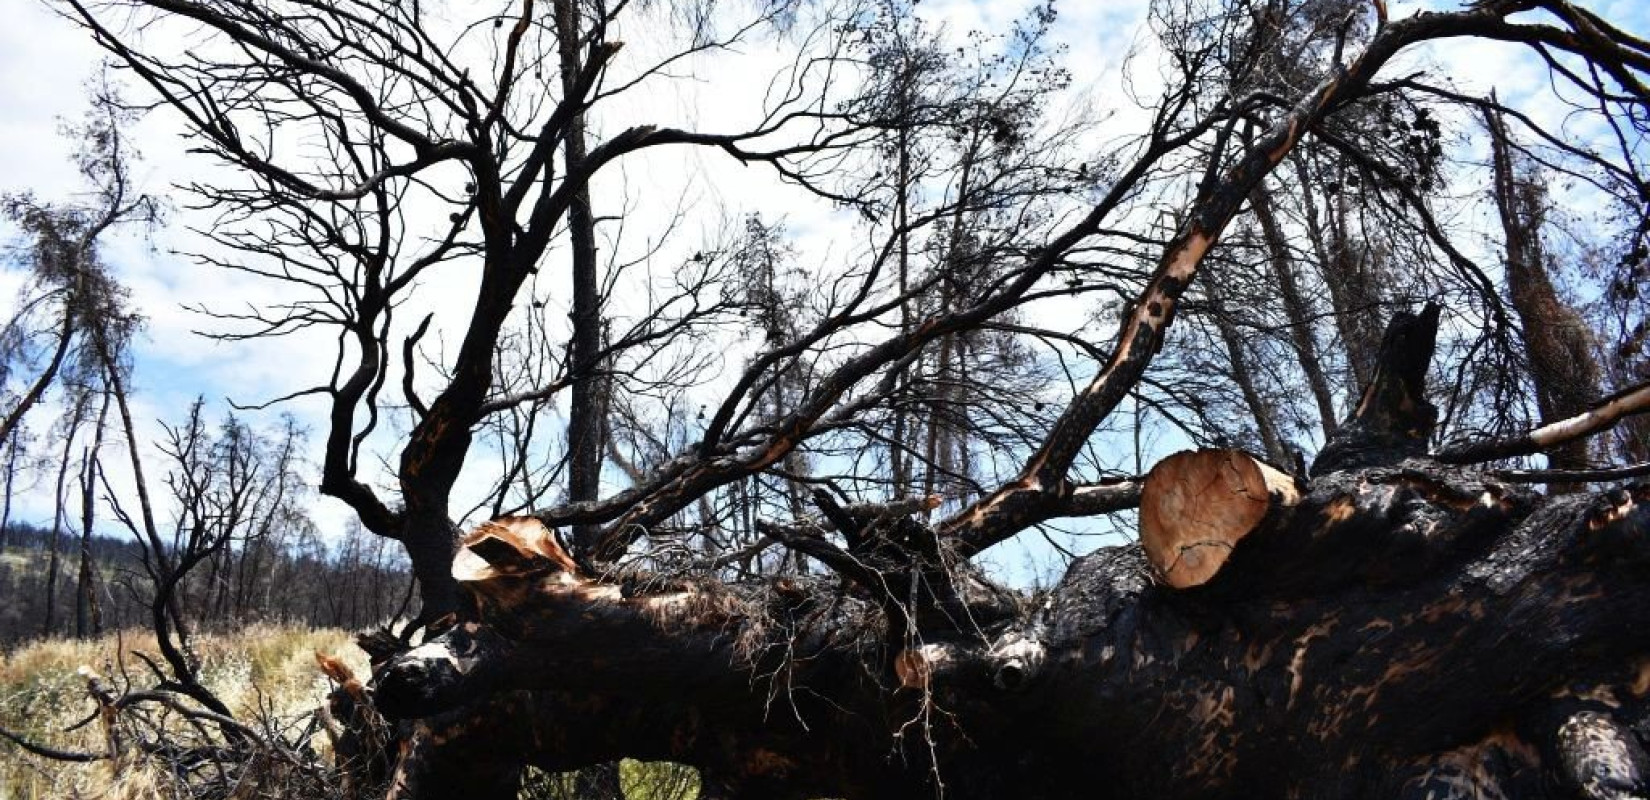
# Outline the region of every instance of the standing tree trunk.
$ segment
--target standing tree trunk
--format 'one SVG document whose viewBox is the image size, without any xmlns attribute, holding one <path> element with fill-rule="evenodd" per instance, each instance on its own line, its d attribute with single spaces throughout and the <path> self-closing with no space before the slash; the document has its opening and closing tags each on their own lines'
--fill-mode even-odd
<svg viewBox="0 0 1650 800">
<path fill-rule="evenodd" d="M 1511 139 L 1499 114 L 1486 110 L 1485 123 L 1491 135 L 1496 205 L 1505 239 L 1507 281 L 1512 304 L 1520 319 L 1538 409 L 1544 420 L 1552 421 L 1583 413 L 1599 396 L 1600 373 L 1589 331 L 1581 316 L 1558 295 L 1549 273 L 1549 259 L 1541 236 L 1549 204 L 1543 187 L 1520 173 Z M 1589 466 L 1587 441 L 1579 440 L 1549 451 L 1548 457 L 1551 468 L 1574 470 Z M 1579 484 L 1553 484 L 1555 491 L 1579 491 Z"/>
<path fill-rule="evenodd" d="M 947 484 L 966 483 L 966 476 L 959 472 L 956 451 L 967 447 L 960 426 L 945 417 L 960 413 L 959 390 L 960 382 L 954 373 L 961 364 L 963 340 L 961 334 L 947 334 L 939 339 L 931 392 L 928 397 L 929 415 L 925 447 L 925 478 L 920 496 L 924 498 L 948 493 L 940 482 Z M 966 214 L 974 188 L 971 181 L 976 163 L 981 157 L 977 131 L 962 159 L 943 261 L 937 314 L 952 313 L 957 305 L 961 287 L 968 285 L 964 261 L 965 226 L 969 224 Z"/>
<path fill-rule="evenodd" d="M 571 371 L 573 376 L 568 427 L 568 501 L 595 501 L 599 496 L 606 427 L 605 386 L 607 378 L 600 373 L 601 313 L 594 217 L 588 183 L 579 186 L 566 214 L 572 251 L 572 296 Z M 555 0 L 555 23 L 564 95 L 574 96 L 583 66 L 579 51 L 580 32 L 578 0 Z M 623 800 L 616 761 L 582 769 L 578 778 L 581 798 L 592 800 Z M 586 126 L 583 111 L 573 114 L 564 138 L 566 172 L 575 175 L 586 156 Z M 593 553 L 603 532 L 600 525 L 579 525 L 573 527 L 573 539 L 579 553 Z"/>
<path fill-rule="evenodd" d="M 1335 435 L 1337 419 L 1332 391 L 1321 364 L 1318 347 L 1313 332 L 1315 315 L 1301 289 L 1295 273 L 1294 260 L 1274 211 L 1270 194 L 1263 181 L 1250 195 L 1250 204 L 1259 225 L 1267 254 L 1269 266 L 1277 283 L 1288 323 L 1291 344 L 1315 402 L 1326 440 Z"/>
<path fill-rule="evenodd" d="M 911 67 L 906 53 L 902 51 L 896 94 L 898 130 L 896 134 L 895 221 L 899 242 L 896 289 L 901 297 L 899 306 L 900 334 L 907 334 L 912 326 L 909 290 L 910 231 L 909 216 L 912 189 L 910 141 Z M 907 402 L 896 403 L 889 444 L 891 494 L 894 499 L 903 499 L 909 491 L 912 471 L 910 457 L 907 451 L 908 430 L 912 424 Z M 901 370 L 896 379 L 896 390 L 902 398 L 910 393 L 910 374 L 909 368 Z"/>
<path fill-rule="evenodd" d="M 126 392 L 123 368 L 102 337 L 93 337 L 109 391 L 113 396 L 120 420 L 139 508 L 138 533 L 146 544 L 157 569 L 157 574 L 150 575 L 159 583 L 161 575 L 178 575 L 177 566 L 159 532 L 144 470 L 134 421 Z M 182 668 L 193 657 L 188 651 L 190 628 L 180 606 L 176 593 L 168 586 L 159 605 L 152 608 L 153 626 L 161 642 L 161 649 L 179 673 L 187 671 Z M 167 651 L 175 631 L 176 641 L 183 643 L 184 652 Z"/>
<path fill-rule="evenodd" d="M 67 428 L 63 435 L 63 442 L 54 489 L 54 516 L 51 534 L 45 588 L 45 612 L 41 630 L 43 636 L 50 636 L 53 632 L 56 620 L 57 587 L 61 570 L 60 548 L 66 514 L 64 492 L 71 461 L 72 446 L 86 410 L 87 395 L 80 392 L 68 413 Z"/>
<path fill-rule="evenodd" d="M 1274 463 L 1286 464 L 1291 461 L 1290 455 L 1278 430 L 1273 409 L 1260 393 L 1254 382 L 1254 373 L 1241 335 L 1232 321 L 1215 285 L 1211 283 L 1204 288 L 1213 308 L 1212 320 L 1225 350 L 1230 367 L 1232 380 L 1237 386 L 1256 424 L 1258 434 L 1266 456 Z"/>
<path fill-rule="evenodd" d="M 588 183 L 579 186 L 566 213 L 572 253 L 571 373 L 573 377 L 568 426 L 568 501 L 593 501 L 598 499 L 604 448 L 601 434 L 606 429 L 603 385 L 606 380 L 600 373 L 601 323 L 600 294 L 595 236 L 595 222 Z M 577 0 L 555 0 L 555 24 L 564 94 L 569 97 L 576 95 L 583 65 L 580 54 L 580 11 Z M 573 114 L 564 139 L 566 172 L 575 175 L 586 156 L 586 127 L 583 111 Z M 599 525 L 575 525 L 573 535 L 580 552 L 591 552 L 601 532 Z"/>
<path fill-rule="evenodd" d="M 102 630 L 102 613 L 97 599 L 96 568 L 92 547 L 95 516 L 96 489 L 100 467 L 100 452 L 111 399 L 109 393 L 105 391 L 94 431 L 93 440 L 83 456 L 81 479 L 81 531 L 76 600 L 76 637 L 83 638 L 99 634 Z"/>
<path fill-rule="evenodd" d="M 4 554 L 9 545 L 9 539 L 12 505 L 17 468 L 17 458 L 21 449 L 22 429 L 14 429 L 13 435 L 3 441 L 6 454 L 4 470 L 4 490 L 3 507 L 0 507 L 0 554 Z"/>
</svg>

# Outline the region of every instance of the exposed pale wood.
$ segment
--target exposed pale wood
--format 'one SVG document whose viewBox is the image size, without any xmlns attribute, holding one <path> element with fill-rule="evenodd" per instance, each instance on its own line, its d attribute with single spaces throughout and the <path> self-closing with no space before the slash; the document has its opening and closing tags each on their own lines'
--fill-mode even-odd
<svg viewBox="0 0 1650 800">
<path fill-rule="evenodd" d="M 465 536 L 453 565 L 453 577 L 460 582 L 474 582 L 505 574 L 518 574 L 541 569 L 577 573 L 577 567 L 552 530 L 541 521 L 532 517 L 504 517 L 482 524 Z"/>
<path fill-rule="evenodd" d="M 1529 431 L 1505 437 L 1465 443 L 1447 447 L 1434 455 L 1440 461 L 1453 464 L 1471 464 L 1544 452 L 1607 430 L 1626 418 L 1650 412 L 1650 383 L 1640 383 L 1601 400 L 1587 411 L 1569 418 L 1549 422 Z"/>
<path fill-rule="evenodd" d="M 1209 581 L 1227 561 L 1236 543 L 1300 502 L 1302 491 L 1295 478 L 1243 452 L 1224 450 L 1199 450 L 1178 453 L 1157 464 L 1145 478 L 1140 513 L 1141 542 L 1156 573 L 1163 582 L 1177 589 L 1201 585 Z"/>
</svg>

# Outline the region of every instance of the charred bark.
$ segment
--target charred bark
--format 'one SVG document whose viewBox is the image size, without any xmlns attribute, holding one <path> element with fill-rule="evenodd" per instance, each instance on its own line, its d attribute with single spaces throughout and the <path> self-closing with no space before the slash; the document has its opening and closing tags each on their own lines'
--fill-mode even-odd
<svg viewBox="0 0 1650 800">
<path fill-rule="evenodd" d="M 1440 308 L 1430 303 L 1419 314 L 1397 313 L 1383 338 L 1379 359 L 1355 409 L 1334 438 L 1330 438 L 1312 466 L 1312 474 L 1316 476 L 1357 467 L 1391 464 L 1404 459 L 1425 454 L 1429 438 L 1436 423 L 1437 410 L 1425 397 L 1426 373 L 1434 351 Z"/>
<path fill-rule="evenodd" d="M 602 401 L 604 378 L 598 374 L 601 343 L 601 304 L 595 236 L 595 221 L 588 184 L 577 187 L 567 212 L 571 259 L 572 297 L 570 349 L 572 381 L 568 429 L 568 499 L 574 503 L 598 500 L 603 452 L 605 405 Z M 580 9 L 576 0 L 557 0 L 554 5 L 557 45 L 564 96 L 577 97 L 583 68 L 580 52 Z M 578 111 L 570 117 L 564 141 L 566 171 L 576 175 L 588 155 L 584 114 Z M 580 525 L 573 528 L 576 545 L 581 553 L 593 550 L 601 531 L 596 525 Z"/>
<path fill-rule="evenodd" d="M 0 555 L 5 553 L 9 543 L 10 524 L 15 481 L 18 471 L 17 458 L 22 445 L 15 436 L 0 443 L 0 447 L 4 447 L 5 455 L 3 501 L 0 501 Z"/>
<path fill-rule="evenodd" d="M 1520 319 L 1537 408 L 1544 420 L 1557 420 L 1583 413 L 1599 394 L 1600 373 L 1590 332 L 1577 311 L 1560 297 L 1552 282 L 1548 256 L 1542 234 L 1549 206 L 1544 189 L 1527 175 L 1520 175 L 1512 141 L 1499 114 L 1486 109 L 1484 114 L 1492 145 L 1495 199 L 1505 239 L 1506 269 L 1510 300 Z M 1588 442 L 1579 439 L 1549 451 L 1549 464 L 1556 469 L 1583 469 L 1589 466 Z M 1554 491 L 1575 491 L 1583 488 L 1578 484 L 1554 484 Z"/>
<path fill-rule="evenodd" d="M 1640 734 L 1650 718 L 1650 485 L 1552 499 L 1466 468 L 1438 464 L 1417 447 L 1431 430 L 1422 381 L 1437 310 L 1396 320 L 1372 385 L 1308 484 L 1241 454 L 1207 451 L 1172 458 L 1146 478 L 1141 498 L 1145 544 L 1103 549 L 1076 561 L 1055 588 L 1032 598 L 1001 590 L 953 557 L 951 544 L 901 513 L 867 513 L 820 502 L 844 542 L 773 526 L 769 534 L 833 567 L 840 578 L 725 584 L 700 576 L 587 571 L 538 519 L 500 519 L 467 536 L 454 569 L 464 602 L 456 625 L 427 644 L 386 661 L 375 678 L 377 707 L 410 730 L 393 782 L 392 797 L 509 797 L 521 764 L 562 771 L 624 757 L 673 760 L 699 767 L 708 792 L 735 798 L 1075 797 L 1608 797 L 1647 789 Z M 1192 524 L 1227 532 L 1226 556 L 1200 581 L 1176 581 L 1149 558 L 1156 536 Z M 1178 492 L 1179 501 L 1238 503 L 1228 515 L 1179 513 L 1162 498 Z M 1243 492 L 1208 479 L 1233 474 Z"/>
<path fill-rule="evenodd" d="M 1650 652 L 1645 636 L 1650 488 L 1538 503 L 1536 496 L 1416 461 L 1324 477 L 1295 511 L 1292 524 L 1238 544 L 1220 576 L 1202 589 L 1182 592 L 1154 582 L 1141 549 L 1106 549 L 1080 560 L 1036 609 L 965 633 L 928 620 L 919 640 L 892 654 L 877 605 L 831 584 L 681 585 L 644 590 L 558 571 L 501 574 L 473 583 L 473 618 L 380 674 L 379 705 L 394 714 L 427 714 L 401 767 L 408 785 L 469 781 L 512 761 L 563 770 L 622 756 L 685 761 L 738 797 L 911 797 L 944 791 L 955 797 L 1067 797 L 1079 785 L 1117 797 L 1418 797 L 1447 784 L 1493 796 L 1544 797 L 1611 754 L 1583 744 L 1565 722 L 1585 711 L 1624 731 L 1647 719 L 1639 676 Z"/>
<path fill-rule="evenodd" d="M 81 529 L 76 589 L 75 632 L 76 638 L 102 633 L 102 613 L 97 597 L 97 569 L 92 550 L 92 543 L 95 515 L 95 489 L 101 464 L 99 455 L 111 399 L 109 394 L 105 392 L 94 431 L 94 438 L 82 459 L 81 492 Z"/>
</svg>

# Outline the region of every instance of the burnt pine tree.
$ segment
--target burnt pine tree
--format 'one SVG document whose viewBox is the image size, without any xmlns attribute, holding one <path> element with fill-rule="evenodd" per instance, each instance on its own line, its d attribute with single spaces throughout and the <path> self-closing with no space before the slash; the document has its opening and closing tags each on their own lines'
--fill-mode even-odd
<svg viewBox="0 0 1650 800">
<path fill-rule="evenodd" d="M 450 26 L 419 6 L 236 0 L 63 1 L 63 8 L 186 123 L 199 149 L 231 167 L 235 177 L 193 188 L 228 219 L 206 261 L 279 281 L 300 300 L 248 313 L 235 337 L 323 329 L 341 342 L 337 365 L 308 390 L 330 403 L 320 490 L 351 504 L 368 530 L 405 546 L 421 585 L 420 624 L 365 640 L 377 663 L 370 696 L 348 676 L 333 703 L 362 723 L 339 750 L 362 753 L 360 779 L 387 778 L 391 797 L 513 797 L 525 765 L 565 771 L 628 756 L 697 766 L 706 797 L 1157 797 L 1608 796 L 1617 787 L 1644 792 L 1643 697 L 1650 490 L 1638 485 L 1554 498 L 1524 488 L 1553 475 L 1474 466 L 1554 450 L 1650 408 L 1650 386 L 1631 386 L 1540 428 L 1440 443 L 1425 380 L 1441 332 L 1438 306 L 1394 316 L 1351 408 L 1305 476 L 1232 450 L 1170 456 L 1144 476 L 1106 477 L 1095 434 L 1142 385 L 1183 304 L 1225 231 L 1303 142 L 1330 147 L 1349 175 L 1383 184 L 1454 277 L 1493 304 L 1494 285 L 1439 224 L 1409 177 L 1340 126 L 1382 98 L 1440 92 L 1386 68 L 1424 43 L 1473 37 L 1528 47 L 1619 130 L 1643 130 L 1650 44 L 1570 2 L 1490 2 L 1389 20 L 1384 5 L 1208 3 L 1209 14 L 1161 18 L 1166 32 L 1213 25 L 1215 36 L 1170 37 L 1162 94 L 1151 99 L 1146 130 L 1072 170 L 1088 180 L 1050 214 L 1006 214 L 1018 245 L 997 250 L 944 303 L 912 304 L 940 287 L 897 274 L 910 224 L 940 230 L 958 209 L 946 204 L 878 233 L 817 290 L 794 335 L 758 351 L 722 384 L 672 369 L 738 319 L 737 269 L 715 248 L 683 261 L 638 310 L 576 303 L 573 324 L 554 329 L 570 353 L 535 384 L 502 391 L 495 372 L 511 318 L 533 315 L 528 279 L 561 264 L 555 243 L 613 166 L 657 147 L 699 148 L 757 167 L 876 222 L 880 208 L 850 177 L 889 130 L 853 111 L 858 9 L 810 4 L 511 4 L 474 25 Z M 1088 359 L 1029 443 L 994 455 L 1013 464 L 933 524 L 864 487 L 889 485 L 888 475 L 787 475 L 784 466 L 799 447 L 874 448 L 863 419 L 899 411 L 901 375 L 931 351 L 1057 297 L 1105 306 L 1105 328 L 1025 333 Z M 715 388 L 701 415 L 623 489 L 541 504 L 460 535 L 453 494 L 480 425 L 591 380 L 591 364 L 614 408 Z M 832 574 L 724 581 L 716 568 L 659 571 L 636 559 L 755 475 L 810 483 L 818 517 L 754 521 L 769 540 Z M 605 102 L 710 52 L 772 31 L 804 50 L 732 133 L 630 120 Z M 1031 597 L 996 584 L 971 559 L 1043 522 L 1139 508 L 1140 543 L 1086 554 L 1048 591 Z M 427 278 L 459 266 L 478 276 L 452 351 L 420 348 L 429 327 L 394 316 Z M 1627 150 L 1571 144 L 1569 155 L 1628 200 L 1645 194 L 1629 135 Z M 373 431 L 387 413 L 405 413 L 387 480 L 363 469 Z M 1311 49 L 1258 30 L 1281 20 L 1275 5 L 1331 32 Z M 665 48 L 625 48 L 617 35 L 649 24 L 673 37 Z M 448 213 L 437 232 L 413 230 L 403 210 L 434 203 Z M 1178 226 L 1165 238 L 1142 230 L 1154 197 Z M 1300 68 L 1292 81 L 1256 84 L 1251 72 L 1285 62 Z M 774 391 L 800 362 L 806 378 L 775 415 Z M 1627 479 L 1644 467 L 1563 474 L 1569 482 Z M 404 412 L 382 399 L 399 378 Z M 158 38 L 165 30 L 194 39 L 187 49 Z"/>
<path fill-rule="evenodd" d="M 84 635 L 96 628 L 95 566 L 91 557 L 95 461 L 108 418 L 108 358 L 119 358 L 139 324 L 139 317 L 128 308 L 126 289 L 117 281 L 102 251 L 108 236 L 120 227 L 154 225 L 160 213 L 155 199 L 136 190 L 129 172 L 137 157 L 126 137 L 126 130 L 135 120 L 104 72 L 92 82 L 90 110 L 82 121 L 65 127 L 65 134 L 78 145 L 77 168 L 86 184 L 84 197 L 71 202 L 48 202 L 28 192 L 0 196 L 0 212 L 19 229 L 20 246 L 11 255 L 27 276 L 15 315 L 0 328 L 0 382 L 6 385 L 8 401 L 0 417 L 0 438 L 7 446 L 5 521 L 10 521 L 12 490 L 25 450 L 23 421 L 56 389 L 61 393 L 61 413 L 53 429 L 56 436 L 40 459 L 53 474 L 53 516 L 44 587 L 45 601 L 40 633 L 53 634 L 59 627 L 59 577 L 65 574 L 63 541 L 77 505 L 80 531 L 74 586 L 75 635 Z M 78 471 L 79 492 L 71 492 L 71 476 Z"/>
<path fill-rule="evenodd" d="M 1495 201 L 1504 235 L 1506 274 L 1511 302 L 1523 325 L 1525 349 L 1541 419 L 1554 420 L 1582 413 L 1599 392 L 1600 378 L 1593 338 L 1579 314 L 1559 294 L 1554 285 L 1552 257 L 1547 251 L 1543 239 L 1550 203 L 1542 186 L 1529 173 L 1508 133 L 1503 119 L 1494 110 L 1486 109 L 1484 119 L 1492 147 Z M 1590 465 L 1587 443 L 1580 440 L 1548 453 L 1550 465 L 1557 468 L 1580 469 Z"/>
</svg>

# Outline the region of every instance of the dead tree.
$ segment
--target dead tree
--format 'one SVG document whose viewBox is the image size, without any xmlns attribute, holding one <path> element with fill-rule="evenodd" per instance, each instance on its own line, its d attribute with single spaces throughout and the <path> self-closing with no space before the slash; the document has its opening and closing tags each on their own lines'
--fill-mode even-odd
<svg viewBox="0 0 1650 800">
<path fill-rule="evenodd" d="M 160 212 L 154 198 L 136 191 L 129 173 L 136 156 L 126 138 L 126 129 L 138 119 L 125 105 L 104 74 L 91 87 L 90 107 L 84 121 L 65 130 L 78 146 L 77 166 L 89 189 L 89 202 L 49 203 L 28 192 L 0 196 L 0 213 L 17 226 L 25 238 L 20 261 L 27 267 L 28 283 L 14 315 L 0 329 L 0 383 L 5 383 L 31 361 L 42 357 L 45 362 L 0 414 L 0 441 L 10 441 L 14 431 L 54 384 L 93 384 L 101 365 L 96 351 L 103 345 L 121 351 L 138 321 L 126 306 L 126 289 L 113 277 L 102 253 L 105 237 L 121 226 L 154 225 Z M 52 340 L 48 346 L 35 341 L 49 336 Z"/>
<path fill-rule="evenodd" d="M 65 0 L 75 17 L 189 123 L 207 150 L 252 178 L 254 189 L 201 188 L 207 200 L 238 215 L 270 214 L 302 241 L 225 235 L 226 245 L 279 262 L 281 276 L 322 296 L 292 316 L 250 316 L 266 334 L 319 323 L 348 343 L 318 393 L 332 401 L 322 489 L 352 505 L 366 528 L 405 545 L 421 585 L 425 644 L 402 653 L 394 637 L 373 637 L 375 712 L 400 720 L 392 797 L 512 797 L 524 764 L 565 771 L 624 757 L 677 760 L 700 768 L 708 797 L 1066 797 L 1076 788 L 1128 797 L 1381 796 L 1461 785 L 1539 796 L 1550 784 L 1643 758 L 1625 727 L 1638 723 L 1629 677 L 1636 663 L 1644 489 L 1544 501 L 1507 476 L 1459 467 L 1558 447 L 1645 408 L 1650 388 L 1634 387 L 1583 415 L 1518 435 L 1427 451 L 1436 416 L 1422 392 L 1438 311 L 1398 322 L 1360 402 L 1305 477 L 1234 453 L 1184 457 L 1141 479 L 1088 471 L 1094 433 L 1141 384 L 1206 257 L 1267 175 L 1309 137 L 1377 176 L 1388 174 L 1329 124 L 1347 107 L 1402 88 L 1376 79 L 1392 58 L 1421 43 L 1472 36 L 1529 45 L 1605 108 L 1643 119 L 1650 44 L 1567 2 L 1492 2 L 1389 21 L 1382 5 L 1355 35 L 1348 23 L 1310 52 L 1322 69 L 1280 94 L 1241 80 L 1205 86 L 1213 46 L 1175 53 L 1185 78 L 1169 88 L 1134 150 L 1110 163 L 1080 212 L 1051 215 L 1034 244 L 1003 250 L 982 278 L 907 326 L 895 321 L 932 282 L 890 287 L 903 238 L 895 231 L 831 285 L 833 301 L 788 340 L 751 357 L 693 429 L 623 490 L 493 521 L 461 539 L 448 503 L 477 425 L 492 415 L 551 397 L 578 377 L 567 371 L 523 392 L 500 393 L 493 367 L 506 320 L 595 171 L 645 147 L 698 144 L 765 165 L 827 198 L 875 214 L 822 179 L 867 126 L 819 109 L 805 75 L 774 93 L 798 102 L 743 133 L 715 134 L 638 125 L 593 145 L 566 175 L 554 176 L 555 156 L 621 49 L 593 19 L 572 91 L 544 98 L 524 73 L 552 60 L 544 16 L 530 1 L 492 21 L 494 62 L 472 71 L 450 64 L 416 3 L 374 9 L 306 2 L 292 15 L 249 0 L 145 0 L 129 3 L 230 45 L 186 52 L 140 52 L 109 6 Z M 832 576 L 725 583 L 709 570 L 647 571 L 627 558 L 718 491 L 783 472 L 787 457 L 897 403 L 901 375 L 948 338 L 986 329 L 1042 298 L 1085 296 L 1097 284 L 1122 301 L 1111 338 L 1072 344 L 1094 360 L 1002 481 L 935 525 L 841 498 L 816 477 L 820 520 L 767 521 L 765 538 L 826 566 Z M 394 349 L 410 364 L 427 327 L 395 328 L 388 317 L 423 271 L 468 258 L 481 276 L 459 348 L 427 403 L 410 375 L 402 382 L 412 428 L 394 464 L 399 497 L 385 499 L 357 469 Z M 1149 501 L 1155 565 L 1141 547 L 1105 549 L 1078 560 L 1050 593 L 1029 598 L 995 585 L 969 559 L 1049 519 L 1111 513 Z M 1191 199 L 1142 271 L 1113 268 L 1140 195 L 1180 186 Z M 709 317 L 660 311 L 597 357 L 649 358 Z M 292 106 L 339 161 L 284 163 L 269 139 L 228 117 L 295 125 Z M 447 199 L 452 228 L 405 255 L 397 209 L 426 191 Z M 1424 199 L 1389 179 L 1465 283 L 1489 283 L 1440 230 Z M 771 387 L 800 362 L 811 372 L 782 415 L 771 413 Z M 433 182 L 438 168 L 475 178 L 455 201 Z M 685 301 L 715 300 L 713 279 L 683 290 Z M 1250 19 L 1241 3 L 1216 18 L 1235 29 Z M 1486 653 L 1510 642 L 1521 656 L 1484 663 Z M 1566 698 L 1609 699 L 1599 707 L 1565 706 Z M 1583 75 L 1565 66 L 1572 56 L 1598 68 Z"/>
<path fill-rule="evenodd" d="M 1552 32 L 1503 29 L 1502 7 L 1388 22 L 1359 59 L 1306 95 L 1206 190 L 1125 317 L 1108 362 L 1074 399 L 1016 479 L 934 529 L 907 518 L 867 515 L 817 495 L 842 542 L 770 525 L 769 535 L 831 567 L 840 579 L 816 585 L 784 578 L 753 586 L 605 571 L 565 548 L 548 525 L 581 520 L 596 509 L 554 510 L 485 525 L 467 537 L 453 569 L 464 599 L 452 627 L 429 643 L 389 660 L 377 676 L 377 704 L 387 715 L 415 719 L 391 796 L 508 796 L 521 763 L 561 770 L 615 757 L 667 758 L 698 766 L 713 797 L 1071 796 L 1074 787 L 1121 797 L 1557 796 L 1602 782 L 1642 790 L 1644 754 L 1632 730 L 1644 713 L 1633 685 L 1646 645 L 1634 633 L 1645 597 L 1646 487 L 1549 500 L 1522 487 L 1527 475 L 1458 467 L 1555 448 L 1650 408 L 1650 386 L 1634 387 L 1576 416 L 1517 435 L 1428 450 L 1437 412 L 1423 392 L 1440 316 L 1437 307 L 1394 321 L 1360 402 L 1316 461 L 1310 480 L 1237 453 L 1195 454 L 1172 460 L 1140 481 L 1078 486 L 1067 475 L 1079 448 L 1140 378 L 1206 252 L 1246 196 L 1337 99 L 1419 31 L 1552 38 Z M 1059 515 L 1103 512 L 1142 503 L 1147 546 L 1105 549 L 1079 560 L 1047 596 L 1020 598 L 974 573 L 966 559 L 1026 527 Z M 612 535 L 660 520 L 728 473 L 759 467 L 784 454 L 803 419 L 725 461 L 668 463 L 648 486 L 627 495 Z M 914 330 L 935 337 L 955 321 L 943 316 Z M 1485 660 L 1506 645 L 1520 657 Z"/>
<path fill-rule="evenodd" d="M 1600 374 L 1592 338 L 1580 315 L 1558 292 L 1552 281 L 1553 265 L 1542 235 L 1551 203 L 1542 186 L 1524 171 L 1502 116 L 1487 108 L 1483 114 L 1491 138 L 1495 201 L 1503 230 L 1507 281 L 1511 302 L 1523 324 L 1525 347 L 1538 410 L 1543 419 L 1559 419 L 1580 413 L 1599 392 Z M 1549 454 L 1550 466 L 1560 469 L 1583 469 L 1591 464 L 1586 442 L 1581 440 Z"/>
<path fill-rule="evenodd" d="M 538 519 L 502 518 L 469 534 L 455 567 L 465 608 L 447 633 L 389 662 L 376 679 L 376 705 L 391 716 L 418 718 L 392 797 L 511 796 L 513 770 L 527 763 L 558 770 L 622 756 L 680 761 L 699 767 L 710 797 L 1068 797 L 1077 789 L 1110 797 L 1610 797 L 1599 784 L 1639 793 L 1650 787 L 1637 734 L 1650 712 L 1639 678 L 1650 644 L 1640 632 L 1650 621 L 1650 485 L 1545 498 L 1495 472 L 1449 466 L 1463 451 L 1426 452 L 1434 411 L 1423 388 L 1438 311 L 1395 319 L 1373 383 L 1308 480 L 1236 451 L 1199 451 L 1168 458 L 1142 480 L 1141 544 L 1103 549 L 1079 560 L 1049 593 L 1025 598 L 992 585 L 960 561 L 963 544 L 904 516 L 870 516 L 822 497 L 822 509 L 846 535 L 843 548 L 814 533 L 770 531 L 836 570 L 838 580 L 777 579 L 749 584 L 587 572 Z M 1650 387 L 1616 407 L 1589 412 L 1607 421 L 1650 408 Z"/>
<path fill-rule="evenodd" d="M 97 340 L 108 386 L 80 477 L 84 532 L 91 526 L 92 495 L 100 485 L 115 519 L 130 531 L 141 550 L 142 581 L 125 585 L 144 602 L 158 654 L 120 647 L 113 655 L 116 669 L 79 668 L 93 712 L 71 729 L 96 723 L 99 742 L 91 749 L 69 751 L 0 728 L 0 738 L 44 759 L 73 762 L 107 761 L 112 772 L 152 767 L 167 775 L 167 794 L 181 798 L 223 798 L 239 796 L 327 796 L 356 765 L 328 763 L 319 756 L 311 740 L 338 717 L 348 722 L 357 744 L 373 722 L 384 724 L 369 708 L 348 706 L 349 693 L 363 691 L 342 666 L 322 658 L 322 670 L 339 682 L 338 696 L 329 705 L 330 717 L 320 713 L 308 720 L 278 719 L 265 705 L 239 711 L 207 684 L 191 632 L 212 610 L 207 602 L 197 603 L 198 611 L 181 598 L 187 588 L 201 584 L 200 568 L 230 548 L 237 527 L 254 524 L 253 511 L 269 515 L 264 494 L 283 491 L 260 486 L 261 471 L 275 466 L 269 479 L 291 483 L 289 456 L 295 429 L 290 426 L 281 456 L 263 452 L 255 434 L 231 417 L 215 437 L 202 418 L 202 403 L 193 404 L 183 425 L 167 429 L 167 441 L 159 447 L 171 467 L 163 479 L 174 513 L 169 524 L 156 516 L 126 389 L 129 366 L 115 360 L 112 350 Z M 132 459 L 129 485 L 104 473 L 98 453 L 110 404 L 118 410 L 121 442 Z M 77 634 L 97 625 L 98 609 L 77 607 Z M 82 540 L 82 590 L 90 589 L 89 554 Z M 208 582 L 198 599 L 210 601 L 215 584 Z"/>
</svg>

